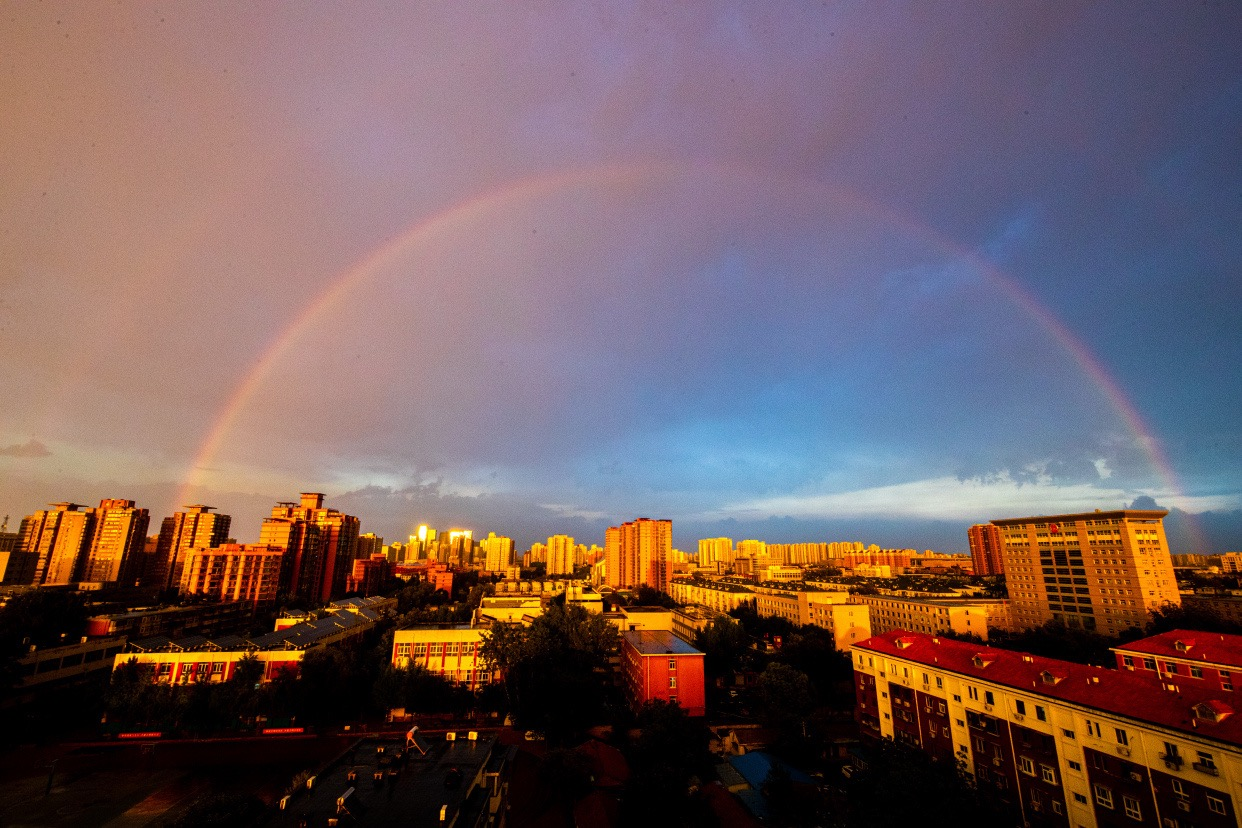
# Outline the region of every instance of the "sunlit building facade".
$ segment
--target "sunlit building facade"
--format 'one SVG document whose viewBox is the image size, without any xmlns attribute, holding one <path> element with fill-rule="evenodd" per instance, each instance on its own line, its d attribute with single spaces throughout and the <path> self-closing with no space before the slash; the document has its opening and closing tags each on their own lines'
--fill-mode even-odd
<svg viewBox="0 0 1242 828">
<path fill-rule="evenodd" d="M 1238 796 L 1242 789 L 1242 724 L 1232 692 L 1211 681 L 1083 665 L 924 634 L 890 631 L 853 646 L 857 718 L 864 738 L 889 739 L 914 747 L 939 760 L 961 765 L 979 788 L 989 790 L 1012 807 L 1019 824 L 1034 826 L 1142 826 L 1223 828 L 1237 826 Z M 1138 658 L 1145 649 L 1141 641 L 1129 646 Z M 1242 649 L 1242 638 L 1236 637 L 1229 645 L 1235 653 Z"/>
<path fill-rule="evenodd" d="M 270 517 L 265 520 L 260 533 L 260 545 L 279 546 L 286 551 L 282 575 L 282 586 L 292 593 L 308 600 L 325 603 L 344 594 L 356 554 L 360 523 L 358 518 L 323 506 L 323 493 L 302 493 L 299 503 L 283 502 L 274 507 Z"/>
<path fill-rule="evenodd" d="M 185 511 L 175 513 L 162 521 L 154 558 L 148 560 L 141 577 L 144 584 L 159 585 L 163 587 L 177 587 L 181 581 L 185 551 L 194 548 L 199 549 L 217 547 L 227 541 L 231 524 L 231 516 L 213 512 L 215 507 L 201 504 L 183 506 Z"/>
<path fill-rule="evenodd" d="M 1003 546 L 999 527 L 993 523 L 972 525 L 968 530 L 968 541 L 972 559 L 974 574 L 982 576 L 1004 575 Z"/>
<path fill-rule="evenodd" d="M 1143 628 L 1151 611 L 1181 604 L 1163 525 L 1164 510 L 1120 510 L 1116 511 L 995 520 L 1003 541 L 1004 566 L 1015 628 L 1036 627 L 1054 619 L 1074 628 L 1091 630 L 1112 636 L 1131 628 Z"/>
<path fill-rule="evenodd" d="M 278 595 L 284 550 L 278 546 L 226 544 L 216 548 L 187 550 L 179 592 L 185 595 L 205 595 L 224 601 L 243 601 L 258 607 L 274 603 Z"/>
<path fill-rule="evenodd" d="M 105 499 L 95 511 L 94 525 L 81 576 L 80 581 L 103 584 L 122 582 L 132 585 L 138 580 L 142 569 L 149 515 L 148 509 L 137 508 L 133 500 Z"/>
<path fill-rule="evenodd" d="M 546 547 L 547 575 L 570 575 L 574 572 L 575 549 L 575 542 L 573 537 L 562 535 L 555 535 L 548 538 Z"/>
<path fill-rule="evenodd" d="M 668 590 L 668 560 L 672 547 L 671 520 L 637 518 L 618 527 L 610 527 L 605 534 L 605 554 L 607 562 L 607 584 L 616 588 L 626 588 L 646 586 L 664 591 Z"/>
</svg>

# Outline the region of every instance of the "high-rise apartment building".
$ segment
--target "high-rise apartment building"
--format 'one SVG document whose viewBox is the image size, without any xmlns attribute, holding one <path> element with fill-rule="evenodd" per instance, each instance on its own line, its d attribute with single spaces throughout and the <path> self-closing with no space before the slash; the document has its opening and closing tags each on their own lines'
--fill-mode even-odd
<svg viewBox="0 0 1242 828">
<path fill-rule="evenodd" d="M 732 539 L 725 537 L 720 538 L 700 539 L 698 545 L 698 567 L 712 567 L 722 563 L 726 566 L 731 565 L 734 557 Z"/>
<path fill-rule="evenodd" d="M 37 512 L 24 518 L 20 526 L 17 550 L 11 563 L 8 581 L 15 584 L 67 584 L 77 581 L 84 553 L 89 547 L 95 516 L 93 508 L 80 511 L 81 504 L 63 502 L 53 504 L 51 509 Z"/>
<path fill-rule="evenodd" d="M 617 588 L 647 586 L 664 591 L 668 590 L 668 558 L 671 551 L 671 520 L 656 520 L 645 518 L 639 518 L 618 527 L 610 527 L 605 534 L 605 551 L 607 571 L 607 584 Z"/>
<path fill-rule="evenodd" d="M 574 538 L 566 535 L 555 535 L 548 538 L 546 549 L 547 575 L 572 575 L 574 570 L 575 550 Z"/>
<path fill-rule="evenodd" d="M 1069 626 L 1115 635 L 1131 627 L 1143 628 L 1151 611 L 1181 603 L 1162 522 L 1166 510 L 1121 510 L 1115 511 L 995 520 L 1003 540 L 1003 563 L 1011 602 L 1014 627 L 1020 629 L 1038 626 L 1054 619 Z"/>
<path fill-rule="evenodd" d="M 997 525 L 989 523 L 973 525 L 968 530 L 968 540 L 975 575 L 989 576 L 1005 574 L 1002 551 L 1003 547 L 1000 530 Z"/>
<path fill-rule="evenodd" d="M 514 564 L 514 543 L 512 539 L 504 536 L 498 536 L 493 532 L 489 532 L 488 537 L 480 542 L 484 558 L 484 571 L 495 573 L 504 572 Z"/>
<path fill-rule="evenodd" d="M 104 499 L 95 511 L 94 527 L 79 581 L 95 583 L 122 583 L 133 585 L 141 573 L 149 516 L 148 510 L 137 508 L 134 501 L 119 499 Z"/>
<path fill-rule="evenodd" d="M 177 512 L 163 519 L 154 557 L 148 560 L 141 576 L 144 585 L 150 584 L 176 588 L 180 584 L 186 551 L 192 548 L 214 548 L 226 542 L 231 524 L 231 516 L 212 512 L 213 506 L 194 504 L 184 506 L 185 512 Z"/>
<path fill-rule="evenodd" d="M 284 550 L 278 546 L 226 544 L 216 548 L 186 550 L 179 589 L 185 595 L 206 595 L 225 601 L 242 601 L 258 607 L 274 602 L 278 596 Z"/>
<path fill-rule="evenodd" d="M 359 531 L 359 518 L 323 506 L 324 495 L 320 493 L 301 493 L 300 503 L 278 502 L 260 530 L 260 545 L 278 546 L 285 551 L 281 577 L 281 586 L 293 594 L 314 602 L 325 603 L 344 594 L 356 553 Z"/>
<path fill-rule="evenodd" d="M 358 536 L 355 560 L 369 560 L 375 555 L 383 555 L 385 550 L 384 539 L 373 533 L 365 533 Z"/>
</svg>

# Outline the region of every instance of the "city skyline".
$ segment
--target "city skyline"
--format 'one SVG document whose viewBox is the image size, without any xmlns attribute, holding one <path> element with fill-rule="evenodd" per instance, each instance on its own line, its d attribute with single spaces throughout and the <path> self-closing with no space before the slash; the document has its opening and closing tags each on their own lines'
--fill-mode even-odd
<svg viewBox="0 0 1242 828">
<path fill-rule="evenodd" d="M 500 531 L 525 545 L 560 533 L 600 544 L 606 528 L 642 515 L 672 520 L 675 547 L 718 536 L 788 542 L 860 540 L 889 547 L 965 552 L 968 526 L 1014 516 L 1162 507 L 1173 552 L 1230 552 L 1242 544 L 1242 338 L 1237 335 L 1242 285 L 1242 11 L 1234 7 L 1104 4 L 1078 8 L 690 6 L 672 9 L 392 9 L 365 3 L 347 18 L 326 3 L 298 9 L 13 4 L 0 43 L 11 62 L 1 82 L 0 259 L 0 511 L 17 520 L 52 503 L 132 499 L 156 520 L 204 502 L 233 517 L 232 535 L 252 544 L 273 502 L 313 489 L 376 535 L 404 539 L 418 523 Z"/>
</svg>

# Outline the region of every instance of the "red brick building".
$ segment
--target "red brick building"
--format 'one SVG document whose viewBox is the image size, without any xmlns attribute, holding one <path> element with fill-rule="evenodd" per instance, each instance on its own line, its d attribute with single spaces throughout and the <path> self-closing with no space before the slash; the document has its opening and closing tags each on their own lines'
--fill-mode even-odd
<svg viewBox="0 0 1242 828">
<path fill-rule="evenodd" d="M 678 704 L 691 716 L 705 715 L 704 654 L 669 632 L 656 630 L 633 630 L 622 632 L 621 661 L 625 688 L 633 706 L 637 708 L 649 701 L 658 699 Z"/>
</svg>

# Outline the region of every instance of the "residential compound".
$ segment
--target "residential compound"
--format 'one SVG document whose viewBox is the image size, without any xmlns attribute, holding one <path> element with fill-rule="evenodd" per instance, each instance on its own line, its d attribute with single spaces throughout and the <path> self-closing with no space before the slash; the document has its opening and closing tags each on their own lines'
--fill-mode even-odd
<svg viewBox="0 0 1242 828">
<path fill-rule="evenodd" d="M 1165 510 L 1121 510 L 1117 511 L 994 520 L 1002 536 L 1004 565 L 1015 627 L 1028 629 L 1056 619 L 1073 628 L 1091 630 L 1112 636 L 1132 627 L 1143 628 L 1151 611 L 1181 603 L 1162 521 Z"/>
<path fill-rule="evenodd" d="M 894 739 L 942 760 L 963 763 L 978 785 L 995 791 L 1021 813 L 1023 824 L 1058 826 L 1237 826 L 1238 797 L 1242 795 L 1242 726 L 1230 677 L 1241 664 L 1242 638 L 1180 631 L 1117 648 L 1119 663 L 1135 669 L 1110 670 L 1019 653 L 924 634 L 894 631 L 870 638 L 853 647 L 858 722 L 865 737 Z M 1139 667 L 1145 657 L 1157 662 L 1158 671 Z"/>
</svg>

